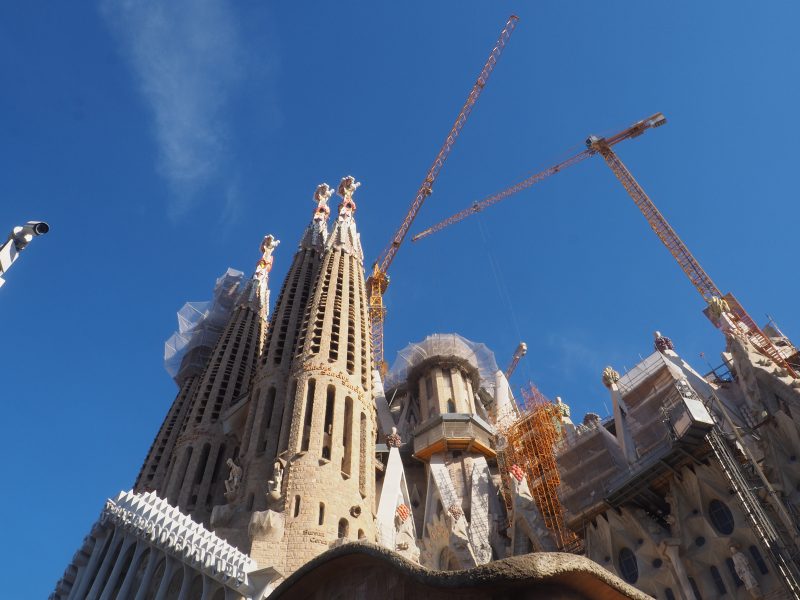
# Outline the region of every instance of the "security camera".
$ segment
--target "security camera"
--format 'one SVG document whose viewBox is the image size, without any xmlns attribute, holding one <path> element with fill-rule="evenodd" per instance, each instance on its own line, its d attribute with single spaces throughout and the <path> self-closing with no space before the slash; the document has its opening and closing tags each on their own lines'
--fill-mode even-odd
<svg viewBox="0 0 800 600">
<path fill-rule="evenodd" d="M 43 235 L 49 232 L 49 226 L 46 222 L 36 221 L 29 221 L 23 226 L 18 226 L 13 229 L 10 237 L 13 239 L 16 250 L 19 251 L 23 250 L 32 239 L 36 236 Z"/>
</svg>

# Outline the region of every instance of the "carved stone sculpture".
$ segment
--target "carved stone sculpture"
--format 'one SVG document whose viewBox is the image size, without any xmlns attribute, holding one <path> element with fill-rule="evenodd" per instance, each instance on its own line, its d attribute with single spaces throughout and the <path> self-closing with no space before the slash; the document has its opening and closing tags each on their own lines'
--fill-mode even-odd
<svg viewBox="0 0 800 600">
<path fill-rule="evenodd" d="M 709 310 L 712 317 L 717 320 L 721 317 L 723 313 L 727 313 L 730 312 L 730 307 L 726 300 L 723 299 L 716 296 L 712 296 L 709 302 Z"/>
<path fill-rule="evenodd" d="M 272 255 L 274 251 L 280 243 L 273 235 L 269 234 L 264 237 L 260 247 L 262 255 L 257 264 L 254 277 L 263 281 L 272 269 L 273 260 Z"/>
<path fill-rule="evenodd" d="M 271 541 L 278 542 L 282 539 L 284 531 L 285 519 L 283 514 L 270 510 L 264 511 L 257 511 L 252 514 L 248 528 L 248 533 L 251 539 L 258 539 L 261 541 Z"/>
<path fill-rule="evenodd" d="M 280 460 L 276 460 L 273 467 L 273 479 L 267 482 L 267 491 L 268 501 L 273 508 L 280 506 L 283 474 L 283 466 Z"/>
<path fill-rule="evenodd" d="M 326 183 L 322 183 L 317 186 L 314 195 L 314 201 L 320 206 L 326 206 L 329 199 L 333 194 L 333 189 Z"/>
<path fill-rule="evenodd" d="M 243 472 L 242 468 L 233 461 L 230 457 L 226 462 L 226 463 L 230 470 L 229 475 L 225 482 L 226 494 L 226 498 L 231 499 L 237 494 L 240 487 Z"/>
<path fill-rule="evenodd" d="M 355 191 L 361 184 L 360 182 L 357 182 L 353 176 L 348 175 L 342 179 L 338 187 L 337 193 L 346 201 L 352 199 L 352 196 Z"/>
<path fill-rule="evenodd" d="M 390 434 L 386 436 L 386 443 L 389 448 L 398 448 L 402 445 L 402 441 L 400 436 L 397 432 L 397 427 L 392 427 Z"/>
<path fill-rule="evenodd" d="M 410 508 L 406 504 L 401 504 L 396 508 L 395 521 L 396 532 L 395 539 L 395 548 L 397 552 L 406 558 L 415 562 L 419 563 L 420 551 L 416 544 L 411 516 Z"/>
<path fill-rule="evenodd" d="M 654 334 L 654 349 L 657 351 L 662 353 L 668 350 L 674 350 L 674 345 L 671 339 L 667 337 L 662 335 L 658 330 Z"/>
<path fill-rule="evenodd" d="M 612 384 L 618 382 L 620 378 L 620 374 L 614 370 L 611 366 L 607 366 L 603 371 L 602 376 L 602 381 L 605 386 L 610 388 Z"/>
<path fill-rule="evenodd" d="M 737 546 L 731 546 L 730 549 L 735 571 L 744 584 L 747 590 L 753 598 L 762 598 L 758 582 L 747 558 L 742 552 L 740 552 Z"/>
</svg>

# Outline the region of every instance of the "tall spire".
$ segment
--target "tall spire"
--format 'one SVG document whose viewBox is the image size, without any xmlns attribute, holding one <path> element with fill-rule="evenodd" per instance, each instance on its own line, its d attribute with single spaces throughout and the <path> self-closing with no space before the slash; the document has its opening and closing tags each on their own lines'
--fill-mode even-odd
<svg viewBox="0 0 800 600">
<path fill-rule="evenodd" d="M 234 543 L 245 545 L 250 512 L 262 510 L 266 507 L 265 485 L 274 475 L 275 457 L 285 448 L 289 434 L 289 420 L 294 402 L 294 391 L 289 384 L 289 373 L 298 342 L 302 343 L 302 330 L 307 318 L 307 307 L 311 298 L 328 236 L 329 200 L 333 191 L 327 183 L 316 186 L 313 198 L 315 205 L 311 218 L 302 235 L 277 299 L 263 346 L 260 362 L 253 378 L 241 435 L 240 464 L 243 470 L 241 492 L 225 499 L 229 502 L 217 509 L 211 523 L 216 531 Z M 270 256 L 263 256 L 264 266 L 257 269 L 257 273 L 268 272 Z M 265 237 L 265 246 L 272 246 Z"/>
<path fill-rule="evenodd" d="M 372 396 L 371 355 L 362 250 L 354 218 L 356 206 L 352 196 L 359 184 L 351 175 L 342 179 L 337 191 L 342 198 L 337 219 L 326 242 L 305 313 L 297 347 L 280 407 L 282 420 L 279 438 L 267 444 L 267 455 L 273 447 L 278 453 L 271 453 L 269 497 L 256 498 L 256 508 L 250 528 L 251 552 L 287 575 L 340 538 L 375 540 L 375 526 L 372 516 L 375 505 L 374 457 L 376 433 L 375 407 Z M 267 403 L 271 408 L 275 392 L 266 390 Z"/>
<path fill-rule="evenodd" d="M 363 264 L 363 252 L 360 241 L 360 237 L 357 230 L 354 215 L 357 208 L 353 195 L 361 183 L 356 181 L 353 176 L 345 176 L 340 183 L 336 192 L 343 199 L 339 206 L 339 214 L 327 243 L 326 248 L 334 247 L 342 249 L 346 253 L 353 255 Z"/>
<path fill-rule="evenodd" d="M 317 186 L 313 198 L 316 205 L 313 213 L 312 220 L 306 228 L 300 242 L 300 247 L 307 247 L 320 249 L 324 247 L 328 237 L 328 232 L 327 225 L 330 212 L 328 205 L 328 200 L 334 192 L 327 183 L 322 183 Z"/>
<path fill-rule="evenodd" d="M 222 422 L 227 411 L 242 398 L 248 390 L 256 368 L 266 316 L 268 295 L 268 275 L 272 265 L 272 253 L 279 243 L 273 236 L 267 235 L 260 245 L 261 255 L 253 276 L 244 285 L 242 290 L 196 386 L 192 392 L 164 481 L 158 489 L 159 495 L 163 497 L 199 522 L 208 522 L 213 506 L 222 502 L 225 464 L 228 459 L 236 459 L 239 452 L 237 435 L 224 431 Z"/>
</svg>

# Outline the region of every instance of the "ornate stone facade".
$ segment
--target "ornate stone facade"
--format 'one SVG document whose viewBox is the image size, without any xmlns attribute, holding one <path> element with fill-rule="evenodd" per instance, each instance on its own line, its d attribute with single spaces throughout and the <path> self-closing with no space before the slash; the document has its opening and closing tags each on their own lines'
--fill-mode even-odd
<svg viewBox="0 0 800 600">
<path fill-rule="evenodd" d="M 384 382 L 372 365 L 363 252 L 355 219 L 357 181 L 348 176 L 337 186 L 342 203 L 329 233 L 331 187 L 322 183 L 314 193 L 315 207 L 295 253 L 267 327 L 270 273 L 279 241 L 265 236 L 253 278 L 245 282 L 228 272 L 217 285 L 217 301 L 198 324 L 174 375 L 180 390 L 151 447 L 133 490 L 111 501 L 60 582 L 52 598 L 202 598 L 206 600 L 260 599 L 289 577 L 283 598 L 312 584 L 291 577 L 325 551 L 339 552 L 347 542 L 375 544 L 404 565 L 402 574 L 382 566 L 395 589 L 429 590 L 438 576 L 425 583 L 421 568 L 490 574 L 495 560 L 561 548 L 526 462 L 508 466 L 504 476 L 497 459 L 509 442 L 502 434 L 520 413 L 506 378 L 488 348 L 453 334 L 435 334 L 402 350 Z M 672 340 L 656 332 L 654 353 L 624 375 L 607 366 L 601 378 L 611 397 L 614 414 L 604 420 L 591 412 L 575 427 L 568 406 L 557 397 L 553 419 L 557 428 L 558 494 L 571 535 L 581 537 L 586 557 L 657 599 L 789 597 L 798 568 L 792 550 L 798 546 L 800 501 L 800 384 L 732 331 L 726 340 L 725 371 L 702 376 L 677 354 Z M 342 590 L 379 589 L 387 582 L 373 576 L 368 585 L 352 577 L 340 580 Z M 797 360 L 796 348 L 775 330 L 766 329 L 784 356 Z"/>
</svg>

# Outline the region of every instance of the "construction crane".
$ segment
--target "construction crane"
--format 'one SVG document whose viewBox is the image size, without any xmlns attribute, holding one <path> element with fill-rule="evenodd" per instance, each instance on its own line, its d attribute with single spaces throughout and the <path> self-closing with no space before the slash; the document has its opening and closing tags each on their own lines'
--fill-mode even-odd
<svg viewBox="0 0 800 600">
<path fill-rule="evenodd" d="M 383 324 L 386 313 L 383 297 L 389 284 L 388 270 L 410 227 L 427 197 L 432 193 L 433 185 L 457 138 L 487 82 L 518 21 L 518 17 L 513 15 L 508 20 L 446 138 L 417 192 L 400 226 L 387 246 L 373 265 L 372 272 L 366 281 L 369 293 L 370 335 L 372 344 L 373 364 L 383 375 L 388 367 L 384 361 L 383 344 Z"/>
<path fill-rule="evenodd" d="M 685 245 L 626 167 L 604 139 L 591 135 L 586 141 L 587 149 L 593 149 L 601 155 L 622 184 L 653 230 L 710 307 L 716 304 L 722 311 L 730 315 L 733 321 L 756 349 L 796 378 L 798 374 L 731 293 L 723 295 Z M 716 320 L 715 325 L 722 328 L 723 320 Z"/>
<path fill-rule="evenodd" d="M 528 188 L 552 175 L 593 155 L 600 154 L 631 197 L 653 230 L 710 307 L 714 305 L 729 315 L 736 326 L 744 333 L 755 348 L 785 370 L 791 376 L 798 377 L 796 369 L 785 358 L 732 294 L 723 295 L 688 249 L 613 150 L 612 146 L 624 140 L 636 137 L 648 130 L 666 124 L 664 114 L 656 114 L 635 124 L 629 128 L 607 138 L 593 136 L 587 137 L 585 150 L 506 189 L 482 200 L 412 237 L 412 241 L 417 241 L 490 206 L 518 192 Z M 723 327 L 723 320 L 711 319 L 717 327 Z"/>
<path fill-rule="evenodd" d="M 413 236 L 411 241 L 415 242 L 462 220 L 538 183 L 551 176 L 596 154 L 599 150 L 589 147 L 583 151 L 541 171 L 532 175 L 510 187 L 476 202 L 469 207 L 451 216 Z M 657 113 L 605 139 L 609 147 L 624 141 L 638 136 L 650 129 L 656 128 L 666 123 L 666 119 L 662 113 Z"/>
<path fill-rule="evenodd" d="M 505 371 L 505 376 L 508 381 L 515 370 L 521 359 L 527 352 L 527 346 L 525 342 L 520 342 L 515 351 L 512 357 L 512 359 Z"/>
</svg>

